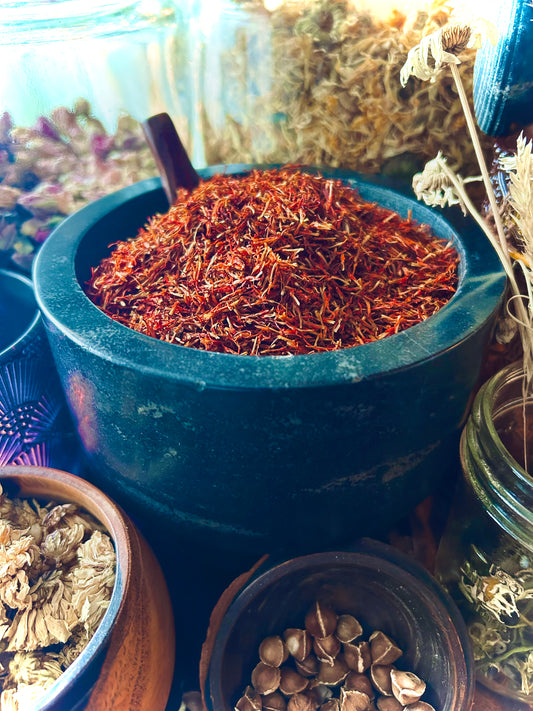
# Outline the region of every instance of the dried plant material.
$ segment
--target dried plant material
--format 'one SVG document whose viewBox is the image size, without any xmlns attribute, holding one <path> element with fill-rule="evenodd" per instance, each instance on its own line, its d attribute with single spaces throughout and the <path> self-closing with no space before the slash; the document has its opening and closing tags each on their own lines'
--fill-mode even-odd
<svg viewBox="0 0 533 711">
<path fill-rule="evenodd" d="M 205 68 L 206 86 L 202 104 L 202 135 L 207 163 L 298 163 L 336 167 L 364 172 L 410 175 L 436 154 L 440 145 L 446 142 L 452 152 L 449 159 L 466 174 L 471 172 L 475 157 L 466 135 L 464 115 L 452 82 L 443 77 L 437 84 L 418 83 L 402 90 L 397 79 L 409 52 L 424 36 L 445 24 L 451 14 L 443 1 L 430 2 L 413 16 L 406 16 L 401 5 L 387 18 L 382 18 L 348 0 L 294 0 L 281 4 L 270 12 L 259 2 L 245 4 L 246 18 L 232 36 L 233 28 L 221 26 L 220 33 L 225 33 L 222 52 L 216 55 L 217 69 L 220 63 L 222 103 L 218 92 L 212 104 L 211 68 Z M 466 52 L 463 60 L 468 67 L 473 67 L 473 55 Z"/>
<path fill-rule="evenodd" d="M 369 711 L 376 708 L 385 711 L 400 711 L 418 701 L 426 691 L 426 683 L 412 672 L 399 670 L 391 664 L 402 656 L 402 651 L 390 637 L 380 630 L 375 630 L 357 645 L 347 642 L 341 643 L 339 638 L 358 638 L 363 635 L 363 628 L 356 618 L 346 613 L 338 615 L 334 609 L 316 599 L 304 617 L 305 630 L 301 628 L 288 628 L 285 633 L 285 643 L 289 647 L 292 640 L 307 635 L 315 648 L 328 647 L 327 659 L 318 661 L 311 653 L 301 661 L 291 655 L 280 668 L 260 662 L 253 670 L 251 676 L 252 686 L 247 686 L 235 706 L 236 711 L 256 711 L 260 709 L 276 711 L 313 711 L 318 708 L 324 711 Z M 361 664 L 361 672 L 350 671 L 346 653 L 349 648 L 357 649 L 362 660 L 363 653 L 358 648 L 366 644 L 364 656 L 368 656 L 368 663 Z M 270 635 L 259 646 L 259 651 L 264 650 L 264 644 L 281 638 Z M 300 672 L 309 658 L 314 660 L 303 676 Z M 264 678 L 269 681 L 264 685 L 269 691 L 262 692 Z M 336 641 L 336 647 L 329 647 L 332 639 Z M 274 692 L 269 690 L 276 685 Z"/>
<path fill-rule="evenodd" d="M 32 708 L 42 694 L 81 653 L 98 626 L 109 604 L 115 580 L 115 552 L 110 538 L 93 518 L 73 504 L 50 504 L 43 506 L 35 501 L 7 498 L 0 485 L 0 648 L 1 681 L 0 711 L 15 711 Z"/>
</svg>

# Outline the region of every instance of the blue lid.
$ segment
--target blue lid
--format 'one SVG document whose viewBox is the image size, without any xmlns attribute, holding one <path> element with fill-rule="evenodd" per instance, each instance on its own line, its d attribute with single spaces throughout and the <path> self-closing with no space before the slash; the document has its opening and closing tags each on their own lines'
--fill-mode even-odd
<svg viewBox="0 0 533 711">
<path fill-rule="evenodd" d="M 505 0 L 500 4 L 495 21 L 500 36 L 495 46 L 486 42 L 477 54 L 474 71 L 474 105 L 477 121 L 482 131 L 493 136 L 503 136 L 533 122 L 533 4 L 528 0 Z"/>
</svg>

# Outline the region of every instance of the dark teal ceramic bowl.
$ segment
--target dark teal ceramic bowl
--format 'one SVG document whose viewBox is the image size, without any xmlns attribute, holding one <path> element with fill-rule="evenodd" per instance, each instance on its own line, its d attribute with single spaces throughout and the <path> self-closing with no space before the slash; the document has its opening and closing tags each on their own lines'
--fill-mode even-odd
<svg viewBox="0 0 533 711">
<path fill-rule="evenodd" d="M 65 220 L 46 241 L 34 263 L 34 284 L 61 379 L 96 482 L 149 527 L 169 527 L 199 542 L 251 552 L 270 550 L 307 551 L 321 549 L 389 528 L 446 479 L 459 471 L 458 438 L 506 282 L 497 258 L 480 229 L 457 213 L 436 212 L 378 180 L 324 170 L 358 189 L 362 197 L 431 225 L 440 237 L 453 239 L 461 258 L 459 289 L 442 311 L 416 326 L 378 342 L 334 352 L 293 356 L 244 356 L 201 351 L 162 342 L 119 325 L 93 305 L 82 290 L 91 270 L 109 251 L 109 244 L 135 234 L 151 215 L 168 207 L 159 179 L 146 180 L 97 201 Z M 203 170 L 204 178 L 220 170 L 244 173 L 248 165 Z"/>
</svg>

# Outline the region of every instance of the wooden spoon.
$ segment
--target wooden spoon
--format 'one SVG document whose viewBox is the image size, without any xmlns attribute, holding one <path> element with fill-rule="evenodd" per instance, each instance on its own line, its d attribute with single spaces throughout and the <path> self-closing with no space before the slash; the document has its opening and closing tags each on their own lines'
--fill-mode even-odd
<svg viewBox="0 0 533 711">
<path fill-rule="evenodd" d="M 177 191 L 180 187 L 191 190 L 198 185 L 200 178 L 192 165 L 185 149 L 179 137 L 172 120 L 167 113 L 162 113 L 150 117 L 141 124 L 148 144 L 154 157 L 163 185 L 170 206 L 175 202 Z"/>
</svg>

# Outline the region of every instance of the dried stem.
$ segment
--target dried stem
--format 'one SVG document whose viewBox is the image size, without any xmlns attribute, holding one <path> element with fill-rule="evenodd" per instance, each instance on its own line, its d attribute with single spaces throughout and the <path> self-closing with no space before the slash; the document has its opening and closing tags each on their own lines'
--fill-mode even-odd
<svg viewBox="0 0 533 711">
<path fill-rule="evenodd" d="M 458 67 L 455 63 L 449 65 L 456 86 L 475 153 L 480 168 L 481 174 L 493 215 L 498 236 L 504 255 L 504 261 L 511 267 L 511 261 L 508 252 L 508 247 L 503 224 L 485 160 L 470 107 Z"/>
</svg>

